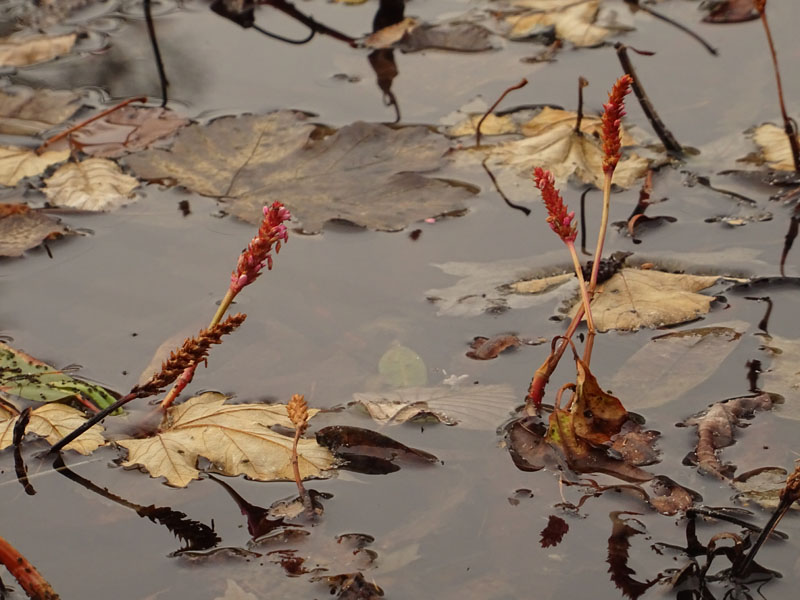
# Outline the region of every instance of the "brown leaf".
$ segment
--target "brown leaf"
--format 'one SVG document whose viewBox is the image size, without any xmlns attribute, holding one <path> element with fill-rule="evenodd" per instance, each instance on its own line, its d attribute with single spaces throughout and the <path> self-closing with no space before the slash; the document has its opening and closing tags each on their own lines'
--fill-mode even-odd
<svg viewBox="0 0 800 600">
<path fill-rule="evenodd" d="M 564 535 L 569 531 L 569 525 L 560 517 L 553 515 L 549 515 L 547 526 L 540 532 L 540 547 L 545 548 L 555 546 L 559 544 L 563 539 Z"/>
<path fill-rule="evenodd" d="M 51 165 L 67 160 L 70 154 L 69 150 L 55 151 L 47 151 L 38 156 L 32 149 L 10 146 L 0 146 L 0 184 L 7 186 L 14 186 L 24 178 L 38 175 Z"/>
<path fill-rule="evenodd" d="M 77 38 L 76 33 L 55 36 L 39 35 L 13 35 L 0 40 L 0 66 L 8 66 L 21 67 L 48 61 L 61 55 L 69 53 L 74 45 Z"/>
<path fill-rule="evenodd" d="M 576 397 L 571 407 L 572 424 L 575 435 L 595 446 L 605 445 L 611 441 L 611 437 L 619 433 L 623 424 L 628 420 L 628 414 L 619 399 L 603 391 L 600 387 L 596 379 L 582 360 L 576 359 L 577 375 Z"/>
<path fill-rule="evenodd" d="M 106 159 L 90 158 L 79 162 L 69 162 L 58 168 L 44 183 L 43 191 L 52 205 L 90 211 L 110 211 L 135 201 L 133 191 L 140 185 L 137 179 L 123 173 L 116 163 Z"/>
<path fill-rule="evenodd" d="M 501 353 L 511 348 L 518 348 L 521 344 L 520 338 L 512 334 L 499 334 L 491 338 L 481 337 L 475 337 L 470 345 L 471 351 L 466 352 L 466 356 L 478 360 L 490 360 L 496 358 Z"/>
<path fill-rule="evenodd" d="M 56 220 L 40 212 L 32 210 L 25 204 L 0 204 L 0 256 L 14 257 L 22 256 L 24 252 L 39 245 L 44 241 L 72 233 L 69 229 Z M 15 207 L 14 211 L 7 207 Z"/>
<path fill-rule="evenodd" d="M 608 554 L 606 562 L 610 565 L 608 569 L 611 580 L 624 596 L 635 600 L 645 593 L 651 586 L 658 582 L 659 578 L 649 582 L 642 582 L 634 579 L 635 571 L 628 566 L 630 539 L 634 536 L 643 534 L 646 530 L 641 522 L 635 519 L 622 519 L 620 515 L 634 515 L 639 514 L 623 511 L 613 511 L 609 516 L 612 522 L 612 532 L 608 540 Z M 638 529 L 632 526 L 631 522 L 638 524 L 642 529 Z"/>
<path fill-rule="evenodd" d="M 30 136 L 38 134 L 64 121 L 74 114 L 80 106 L 81 96 L 73 91 L 65 90 L 34 89 L 20 86 L 12 88 L 8 91 L 0 91 L 0 133 L 12 135 L 21 135 Z"/>
<path fill-rule="evenodd" d="M 753 0 L 724 0 L 713 4 L 713 8 L 707 16 L 703 18 L 703 22 L 710 23 L 736 23 L 759 19 L 759 12 L 755 9 Z"/>
</svg>

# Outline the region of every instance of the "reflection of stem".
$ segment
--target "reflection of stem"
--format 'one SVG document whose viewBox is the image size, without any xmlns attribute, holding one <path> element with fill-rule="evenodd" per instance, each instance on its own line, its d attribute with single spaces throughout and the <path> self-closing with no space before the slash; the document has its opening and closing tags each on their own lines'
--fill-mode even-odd
<svg viewBox="0 0 800 600">
<path fill-rule="evenodd" d="M 580 76 L 579 78 L 578 97 L 577 114 L 576 123 L 573 131 L 576 135 L 581 133 L 580 129 L 583 116 L 583 88 L 588 86 L 589 82 L 584 77 Z"/>
<path fill-rule="evenodd" d="M 256 4 L 263 5 L 269 5 L 295 19 L 313 30 L 349 44 L 352 46 L 356 45 L 355 39 L 345 34 L 324 25 L 316 21 L 312 18 L 299 11 L 293 4 L 284 0 L 257 0 Z"/>
<path fill-rule="evenodd" d="M 517 204 L 511 201 L 505 194 L 500 187 L 494 175 L 486 163 L 487 163 L 488 157 L 483 160 L 481 164 L 494 185 L 496 190 L 508 206 L 522 212 L 527 216 L 531 214 L 531 209 Z"/>
<path fill-rule="evenodd" d="M 506 89 L 490 108 L 486 111 L 479 121 L 476 127 L 476 147 L 480 147 L 481 135 L 481 127 L 484 121 L 494 110 L 505 97 L 510 92 L 524 87 L 529 82 L 524 77 L 520 82 Z"/>
<path fill-rule="evenodd" d="M 2 537 L 0 537 L 0 561 L 17 580 L 28 596 L 34 600 L 58 600 L 59 596 L 55 592 L 52 587 L 26 558 Z"/>
<path fill-rule="evenodd" d="M 718 51 L 705 40 L 701 36 L 684 25 L 644 5 L 640 4 L 638 0 L 624 0 L 626 3 L 635 5 L 636 8 L 648 13 L 648 14 L 673 26 L 688 34 L 700 43 L 713 55 L 718 55 Z"/>
<path fill-rule="evenodd" d="M 789 139 L 795 171 L 800 171 L 800 143 L 798 140 L 795 122 L 789 117 L 785 106 L 781 80 L 778 64 L 777 56 L 767 19 L 765 7 L 766 3 L 762 6 L 758 7 L 770 50 L 774 69 L 780 108 L 784 125 L 784 129 Z"/>
<path fill-rule="evenodd" d="M 35 495 L 36 493 L 28 478 L 27 472 L 21 452 L 21 445 L 25 430 L 29 422 L 32 410 L 32 407 L 27 407 L 18 417 L 17 421 L 14 426 L 13 433 L 15 472 L 19 481 L 27 495 Z"/>
<path fill-rule="evenodd" d="M 611 186 L 614 171 L 612 170 L 605 172 L 603 188 L 603 204 L 600 228 L 598 234 L 598 238 L 590 280 L 589 287 L 589 293 L 593 295 L 597 284 L 597 279 L 601 260 L 609 215 Z"/>
<path fill-rule="evenodd" d="M 169 84 L 167 78 L 156 36 L 154 23 L 151 10 L 151 0 L 144 0 L 144 10 L 145 18 L 148 30 L 148 34 L 156 61 L 157 68 L 161 87 L 162 101 L 162 108 L 166 107 L 168 100 L 167 89 Z"/>
<path fill-rule="evenodd" d="M 652 104 L 647 96 L 631 62 L 627 54 L 627 46 L 619 42 L 614 45 L 623 70 L 631 77 L 632 81 L 631 86 L 645 114 L 658 137 L 664 145 L 667 152 L 678 155 L 683 155 L 683 149 L 673 135 L 666 127 L 656 112 Z"/>
</svg>

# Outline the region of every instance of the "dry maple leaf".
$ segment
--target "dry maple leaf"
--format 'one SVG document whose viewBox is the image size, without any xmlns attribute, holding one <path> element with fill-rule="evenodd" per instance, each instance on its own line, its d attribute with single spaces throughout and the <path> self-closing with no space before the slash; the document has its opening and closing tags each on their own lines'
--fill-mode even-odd
<svg viewBox="0 0 800 600">
<path fill-rule="evenodd" d="M 70 154 L 70 150 L 48 151 L 38 155 L 32 149 L 10 146 L 0 146 L 0 184 L 7 186 L 15 186 L 21 179 L 41 174 L 45 169 L 51 165 L 67 160 Z"/>
<path fill-rule="evenodd" d="M 44 438 L 52 445 L 59 441 L 65 436 L 84 423 L 86 419 L 83 413 L 76 409 L 60 403 L 52 402 L 39 407 L 31 412 L 30 420 L 26 428 L 26 433 L 34 433 Z M 65 446 L 65 449 L 70 449 L 84 455 L 89 454 L 105 443 L 102 433 L 103 429 L 100 425 L 95 425 L 77 439 Z M 18 418 L 17 415 L 0 415 L 4 420 L 0 420 L 0 450 L 5 449 L 13 443 L 13 430 Z"/>
<path fill-rule="evenodd" d="M 21 67 L 48 61 L 59 56 L 69 53 L 72 49 L 77 38 L 77 34 L 71 33 L 57 36 L 37 35 L 32 36 L 22 35 L 13 35 L 0 40 L 0 66 L 8 66 Z"/>
<path fill-rule="evenodd" d="M 116 163 L 106 159 L 90 158 L 76 163 L 67 163 L 58 168 L 45 182 L 43 191 L 52 205 L 91 211 L 106 211 L 113 210 L 133 201 L 133 191 L 140 185 L 137 179 L 123 173 Z"/>
<path fill-rule="evenodd" d="M 284 405 L 246 404 L 225 404 L 226 397 L 219 393 L 207 392 L 169 410 L 158 432 L 150 438 L 121 440 L 117 443 L 128 450 L 128 459 L 123 465 L 127 467 L 141 465 L 154 477 L 165 477 L 168 484 L 183 488 L 192 480 L 198 478 L 197 459 L 202 456 L 211 461 L 219 472 L 230 476 L 243 474 L 254 480 L 294 480 L 291 462 L 293 438 L 271 431 L 273 425 L 294 428 Z M 333 455 L 314 440 L 303 439 L 298 442 L 299 469 L 302 479 L 323 476 L 323 470 L 333 467 Z M 310 408 L 309 415 L 319 412 Z"/>
<path fill-rule="evenodd" d="M 691 321 L 708 312 L 715 297 L 696 293 L 715 284 L 720 277 L 667 273 L 662 271 L 625 268 L 599 287 L 598 293 L 592 303 L 592 313 L 597 331 L 618 330 L 634 330 L 644 327 L 658 327 Z M 568 312 L 574 316 L 580 300 Z"/>
</svg>

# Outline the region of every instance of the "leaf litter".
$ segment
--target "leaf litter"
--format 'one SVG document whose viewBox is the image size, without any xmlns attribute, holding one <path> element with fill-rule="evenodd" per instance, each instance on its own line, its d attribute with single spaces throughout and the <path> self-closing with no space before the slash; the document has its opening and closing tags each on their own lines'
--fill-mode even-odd
<svg viewBox="0 0 800 600">
<path fill-rule="evenodd" d="M 525 13 L 505 17 L 505 21 L 510 28 L 507 35 L 512 40 L 522 40 L 545 34 L 552 27 L 557 38 L 568 41 L 578 47 L 589 47 L 601 45 L 616 30 L 596 24 L 600 4 L 599 0 L 519 0 L 512 0 L 512 7 L 528 9 Z"/>
<path fill-rule="evenodd" d="M 397 231 L 416 221 L 466 209 L 466 201 L 478 191 L 470 185 L 424 176 L 444 165 L 443 156 L 449 146 L 447 139 L 422 126 L 391 128 L 385 125 L 357 122 L 337 130 L 310 123 L 307 116 L 293 111 L 281 111 L 271 114 L 219 118 L 206 125 L 191 125 L 180 131 L 170 150 L 150 149 L 127 156 L 126 162 L 138 176 L 149 181 L 173 182 L 203 195 L 219 198 L 229 203 L 231 213 L 251 223 L 259 222 L 265 194 L 282 199 L 306 233 L 319 233 L 328 220 L 343 220 L 376 230 Z"/>
<path fill-rule="evenodd" d="M 67 54 L 71 51 L 77 39 L 77 34 L 73 33 L 53 36 L 43 35 L 30 35 L 22 33 L 13 35 L 0 39 L 0 66 L 22 67 L 49 61 L 60 56 Z"/>
<path fill-rule="evenodd" d="M 25 178 L 40 175 L 50 166 L 67 160 L 70 155 L 70 150 L 48 151 L 38 155 L 33 149 L 11 146 L 0 146 L 0 185 L 12 187 Z"/>
<path fill-rule="evenodd" d="M 20 257 L 28 250 L 35 248 L 44 242 L 75 233 L 55 218 L 49 216 L 38 210 L 31 209 L 27 204 L 15 203 L 17 204 L 0 204 L 0 256 L 11 257 Z"/>
<path fill-rule="evenodd" d="M 0 134 L 33 136 L 47 130 L 71 117 L 80 107 L 81 96 L 74 91 L 66 90 L 35 89 L 20 86 L 17 86 L 0 91 Z"/>
</svg>

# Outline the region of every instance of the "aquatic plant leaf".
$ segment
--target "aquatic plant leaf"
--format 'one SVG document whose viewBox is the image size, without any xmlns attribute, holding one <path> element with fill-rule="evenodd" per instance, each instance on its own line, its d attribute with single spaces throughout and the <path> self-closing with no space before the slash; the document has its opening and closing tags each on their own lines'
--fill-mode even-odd
<svg viewBox="0 0 800 600">
<path fill-rule="evenodd" d="M 600 331 L 616 330 L 634 330 L 644 327 L 661 327 L 691 321 L 708 312 L 715 297 L 696 293 L 715 284 L 720 277 L 667 273 L 662 271 L 625 268 L 597 288 L 599 292 L 592 304 L 592 314 L 596 328 Z M 579 299 L 568 312 L 574 316 L 580 303 Z"/>
<path fill-rule="evenodd" d="M 416 387 L 376 393 L 357 393 L 353 395 L 354 401 L 365 409 L 374 420 L 381 424 L 397 424 L 412 421 L 432 421 L 452 426 L 456 425 L 468 429 L 494 431 L 507 417 L 517 403 L 517 399 L 511 386 L 501 384 L 497 385 L 472 385 L 467 387 L 441 386 L 424 388 Z"/>
<path fill-rule="evenodd" d="M 281 199 L 293 213 L 293 224 L 299 222 L 306 233 L 318 233 L 329 220 L 343 220 L 376 230 L 397 231 L 415 221 L 466 209 L 465 201 L 478 191 L 473 186 L 427 177 L 421 173 L 434 171 L 443 164 L 443 155 L 450 145 L 447 139 L 422 126 L 392 128 L 385 125 L 357 122 L 334 131 L 308 122 L 305 116 L 288 110 L 260 116 L 223 117 L 205 125 L 192 125 L 180 130 L 170 150 L 152 149 L 130 155 L 125 159 L 137 176 L 151 181 L 174 182 L 201 194 L 220 198 L 230 203 L 230 212 L 251 223 L 261 222 L 265 194 Z"/>
<path fill-rule="evenodd" d="M 530 173 L 535 166 L 550 170 L 558 183 L 563 184 L 573 175 L 583 182 L 592 184 L 599 188 L 603 186 L 603 151 L 597 132 L 599 118 L 589 119 L 586 124 L 582 119 L 580 132 L 574 132 L 577 117 L 576 113 L 546 108 L 524 127 L 526 138 L 499 144 L 490 148 L 490 166 L 509 166 L 525 178 L 530 178 Z M 647 159 L 632 154 L 619 162 L 614 172 L 613 183 L 620 187 L 629 188 L 646 173 L 649 163 Z M 623 141 L 632 142 L 631 138 L 623 134 Z"/>
<path fill-rule="evenodd" d="M 101 386 L 74 378 L 57 369 L 3 343 L 0 343 L 0 396 L 7 399 L 20 398 L 37 402 L 66 402 L 79 398 L 83 403 L 90 402 L 102 410 L 115 402 L 114 396 Z"/>
<path fill-rule="evenodd" d="M 158 107 L 142 107 L 129 105 L 89 124 L 72 135 L 72 140 L 84 153 L 94 157 L 115 158 L 151 147 L 156 143 L 173 135 L 181 128 L 187 125 L 191 122 L 170 109 Z"/>
<path fill-rule="evenodd" d="M 702 19 L 703 22 L 715 24 L 738 23 L 758 19 L 760 15 L 754 6 L 754 0 L 722 0 L 712 4 L 711 12 Z"/>
<path fill-rule="evenodd" d="M 705 381 L 715 372 L 738 345 L 742 335 L 749 325 L 744 322 L 739 322 L 728 326 L 713 326 L 677 331 L 655 336 L 623 364 L 609 383 L 610 389 L 623 400 L 626 407 L 637 410 L 662 405 L 677 399 L 696 386 Z"/>
<path fill-rule="evenodd" d="M 56 402 L 52 402 L 34 409 L 31 413 L 29 423 L 25 429 L 26 433 L 33 433 L 45 438 L 48 443 L 54 444 L 80 426 L 86 421 L 86 417 L 80 410 Z M 91 428 L 79 437 L 65 446 L 65 450 L 74 450 L 83 455 L 90 454 L 99 447 L 106 443 L 102 435 L 103 427 L 98 424 Z M 13 430 L 18 418 L 16 415 L 0 421 L 0 450 L 5 449 L 13 443 Z"/>
<path fill-rule="evenodd" d="M 0 134 L 33 136 L 47 130 L 64 121 L 74 114 L 80 106 L 81 96 L 73 91 L 66 90 L 35 89 L 19 86 L 7 91 L 0 91 Z"/>
<path fill-rule="evenodd" d="M 575 399 L 570 408 L 572 427 L 576 436 L 589 443 L 596 446 L 607 444 L 613 436 L 619 433 L 623 424 L 628 420 L 628 414 L 619 399 L 603 391 L 592 373 L 582 360 L 576 359 L 577 370 L 576 391 Z"/>
<path fill-rule="evenodd" d="M 54 239 L 72 232 L 58 220 L 38 211 L 30 209 L 26 204 L 0 204 L 0 256 L 15 257 L 22 256 L 24 252 L 37 246 L 47 240 Z"/>
<path fill-rule="evenodd" d="M 427 368 L 422 358 L 411 349 L 400 344 L 395 344 L 384 353 L 379 361 L 378 370 L 383 381 L 390 386 L 399 388 L 415 386 L 423 386 L 428 382 Z"/>
<path fill-rule="evenodd" d="M 762 370 L 760 377 L 760 387 L 765 391 L 783 396 L 785 400 L 784 404 L 775 410 L 776 416 L 800 420 L 800 368 L 800 339 L 789 339 L 778 336 L 766 336 L 760 348 L 767 356 L 769 361 Z"/>
<path fill-rule="evenodd" d="M 73 47 L 77 38 L 77 34 L 72 33 L 57 36 L 37 35 L 13 35 L 0 39 L 0 66 L 6 67 L 10 66 L 21 67 L 45 62 L 62 55 L 69 53 Z"/>
<path fill-rule="evenodd" d="M 752 135 L 753 140 L 759 148 L 763 158 L 772 168 L 787 171 L 795 171 L 790 143 L 785 132 L 782 128 L 770 123 L 758 127 L 753 130 Z"/>
<path fill-rule="evenodd" d="M 519 347 L 522 342 L 518 337 L 512 334 L 500 334 L 489 338 L 479 336 L 474 338 L 470 345 L 471 350 L 466 353 L 466 356 L 478 360 L 489 360 L 497 358 L 499 354 L 509 349 L 514 349 Z"/>
<path fill-rule="evenodd" d="M 707 410 L 684 421 L 683 426 L 696 426 L 698 439 L 695 450 L 688 458 L 696 465 L 700 471 L 711 474 L 723 480 L 729 480 L 733 475 L 735 469 L 734 465 L 726 465 L 722 463 L 718 451 L 734 443 L 736 427 L 740 425 L 741 420 L 753 418 L 756 411 L 762 411 L 771 410 L 773 406 L 773 399 L 769 394 L 763 393 L 757 396 L 737 398 L 714 403 Z"/>
<path fill-rule="evenodd" d="M 0 146 L 0 185 L 12 187 L 24 178 L 38 175 L 51 165 L 67 160 L 70 154 L 70 150 L 52 151 L 47 151 L 38 156 L 32 149 L 10 146 Z"/>
<path fill-rule="evenodd" d="M 138 180 L 123 173 L 120 167 L 113 161 L 99 158 L 90 158 L 79 162 L 69 162 L 58 168 L 45 182 L 42 190 L 52 205 L 90 211 L 112 211 L 135 200 L 133 192 L 139 185 Z"/>
<path fill-rule="evenodd" d="M 120 440 L 116 442 L 128 450 L 128 459 L 123 466 L 142 466 L 154 477 L 165 477 L 169 485 L 184 487 L 192 480 L 198 478 L 197 459 L 202 456 L 211 461 L 219 472 L 226 475 L 243 475 L 260 481 L 293 479 L 291 460 L 293 438 L 271 431 L 270 426 L 292 427 L 284 405 L 244 404 L 225 404 L 226 397 L 219 393 L 207 392 L 169 410 L 158 432 L 150 438 Z M 333 467 L 333 458 L 330 452 L 312 440 L 300 439 L 298 446 L 299 466 L 301 478 L 324 477 L 323 470 Z"/>
<path fill-rule="evenodd" d="M 575 2 L 571 1 L 556 3 L 549 2 L 539 3 L 527 3 L 529 8 L 541 8 L 544 12 L 536 12 L 509 16 L 505 19 L 511 28 L 507 35 L 512 40 L 523 40 L 539 33 L 551 26 L 555 28 L 556 36 L 560 39 L 566 40 L 579 47 L 596 46 L 604 42 L 607 37 L 612 34 L 614 30 L 594 24 L 596 19 L 600 4 L 599 0 L 587 0 Z"/>
</svg>

